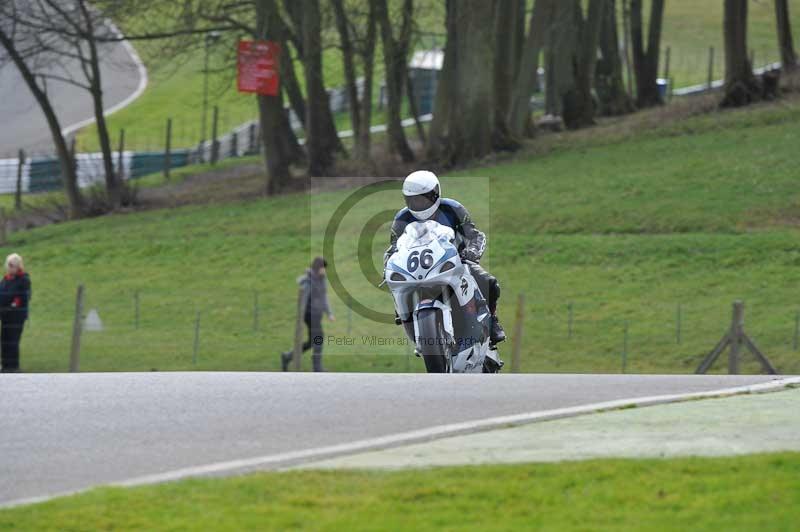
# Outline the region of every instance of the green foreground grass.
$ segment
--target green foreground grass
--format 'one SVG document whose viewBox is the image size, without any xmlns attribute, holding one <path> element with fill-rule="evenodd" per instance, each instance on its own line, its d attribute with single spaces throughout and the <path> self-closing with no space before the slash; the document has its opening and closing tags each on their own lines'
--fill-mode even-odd
<svg viewBox="0 0 800 532">
<path fill-rule="evenodd" d="M 201 113 L 203 97 L 203 66 L 204 52 L 202 47 L 175 62 L 165 61 L 163 43 L 136 43 L 145 64 L 150 68 L 150 83 L 144 94 L 131 105 L 109 117 L 108 124 L 113 136 L 124 127 L 128 149 L 145 150 L 161 150 L 163 146 L 167 117 L 173 118 L 173 147 L 195 146 L 201 138 Z M 715 47 L 714 79 L 722 79 L 724 68 L 722 21 L 723 17 L 723 3 L 716 0 L 677 0 L 666 3 L 662 45 L 663 54 L 670 47 L 670 77 L 677 88 L 707 81 L 709 47 Z M 215 105 L 220 107 L 220 131 L 225 132 L 257 116 L 253 96 L 236 93 L 234 72 L 224 67 L 228 49 L 236 45 L 232 42 L 222 41 L 212 49 L 211 62 L 209 109 Z M 773 2 L 750 2 L 748 46 L 754 51 L 757 66 L 779 61 Z M 417 2 L 417 27 L 426 35 L 413 44 L 416 49 L 431 48 L 435 33 L 440 44 L 444 33 L 444 5 L 437 0 Z M 337 34 L 333 31 L 325 33 L 324 75 L 327 88 L 341 87 L 344 83 L 341 54 L 337 47 Z M 90 126 L 80 132 L 78 143 L 81 151 L 97 151 L 96 127 Z M 789 0 L 790 12 L 794 28 L 800 27 L 800 0 Z M 380 46 L 376 53 L 376 86 L 383 75 Z M 349 115 L 343 113 L 336 119 L 339 129 L 350 129 Z M 122 27 L 138 28 L 142 20 L 121 21 Z M 382 113 L 376 111 L 373 123 L 384 123 Z M 302 81 L 302 66 L 298 61 L 296 69 Z M 644 2 L 645 14 L 649 13 L 649 2 Z M 666 60 L 662 57 L 662 72 Z M 210 135 L 210 115 L 207 134 Z"/>
<path fill-rule="evenodd" d="M 463 202 L 490 237 L 485 264 L 503 283 L 500 314 L 511 331 L 518 293 L 526 296 L 520 368 L 533 372 L 617 372 L 623 369 L 629 372 L 691 373 L 728 327 L 731 303 L 738 298 L 746 301 L 746 330 L 782 373 L 800 373 L 800 357 L 793 347 L 800 275 L 800 205 L 796 153 L 800 132 L 800 101 L 792 99 L 741 111 L 701 116 L 621 140 L 599 131 L 573 140 L 573 149 L 557 149 L 543 156 L 528 155 L 443 178 L 444 193 Z M 278 370 L 278 351 L 289 346 L 294 328 L 295 279 L 321 248 L 321 237 L 333 213 L 352 191 L 339 191 L 147 212 L 55 225 L 13 234 L 2 252 L 18 251 L 25 257 L 35 285 L 31 316 L 23 340 L 23 367 L 29 371 L 66 371 L 77 284 L 86 284 L 86 310 L 97 308 L 106 330 L 83 335 L 81 367 L 83 371 L 200 370 Z M 396 326 L 373 321 L 349 310 L 346 295 L 331 294 L 338 321 L 326 324 L 326 366 L 333 371 L 423 371 Z M 392 213 L 400 206 L 399 190 L 373 195 L 343 218 L 334 249 L 337 274 L 356 301 L 383 313 L 391 313 L 391 298 L 362 275 L 359 252 L 378 270 Z M 370 217 L 385 211 L 383 224 L 356 245 Z M 755 372 L 760 369 L 747 357 L 742 371 Z M 195 358 L 195 329 L 199 312 L 200 328 Z M 138 329 L 134 304 L 138 293 Z M 571 303 L 572 337 L 568 334 Z"/>
<path fill-rule="evenodd" d="M 509 530 L 532 529 L 557 530 L 795 530 L 800 515 L 800 453 L 788 453 L 712 459 L 692 458 L 661 460 L 601 460 L 544 464 L 448 468 L 394 472 L 347 471 L 266 473 L 226 479 L 195 480 L 131 489 L 101 489 L 32 506 L 0 511 L 0 528 L 6 530 L 260 530 Z"/>
</svg>

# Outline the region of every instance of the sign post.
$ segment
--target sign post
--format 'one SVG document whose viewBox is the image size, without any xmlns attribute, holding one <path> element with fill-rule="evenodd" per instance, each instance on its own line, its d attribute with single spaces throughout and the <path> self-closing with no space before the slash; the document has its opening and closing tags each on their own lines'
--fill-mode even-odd
<svg viewBox="0 0 800 532">
<path fill-rule="evenodd" d="M 263 41 L 241 40 L 238 45 L 237 68 L 237 86 L 239 92 L 261 94 L 259 95 L 279 96 L 279 61 L 281 49 L 280 44 L 273 41 Z"/>
</svg>

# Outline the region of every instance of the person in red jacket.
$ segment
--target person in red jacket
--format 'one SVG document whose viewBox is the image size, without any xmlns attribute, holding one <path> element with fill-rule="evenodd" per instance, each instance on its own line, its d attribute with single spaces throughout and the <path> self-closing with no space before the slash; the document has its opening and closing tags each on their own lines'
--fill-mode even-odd
<svg viewBox="0 0 800 532">
<path fill-rule="evenodd" d="M 28 308 L 31 295 L 31 284 L 29 275 L 24 271 L 24 265 L 22 257 L 17 254 L 11 254 L 6 258 L 5 265 L 6 274 L 0 282 L 0 373 L 16 373 L 20 371 L 19 358 L 20 358 L 19 345 L 25 322 L 28 317 Z"/>
</svg>

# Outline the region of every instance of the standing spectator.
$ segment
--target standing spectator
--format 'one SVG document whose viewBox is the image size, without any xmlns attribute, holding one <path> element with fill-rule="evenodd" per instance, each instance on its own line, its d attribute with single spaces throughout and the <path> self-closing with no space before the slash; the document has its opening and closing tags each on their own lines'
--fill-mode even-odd
<svg viewBox="0 0 800 532">
<path fill-rule="evenodd" d="M 5 275 L 0 283 L 0 357 L 2 364 L 1 373 L 16 373 L 20 371 L 19 364 L 19 345 L 25 322 L 28 317 L 28 307 L 31 296 L 31 284 L 29 276 L 24 270 L 23 258 L 17 254 L 10 254 L 5 261 Z"/>
<path fill-rule="evenodd" d="M 321 257 L 316 257 L 312 262 L 310 267 L 303 276 L 298 278 L 298 283 L 302 289 L 303 293 L 301 301 L 305 308 L 304 320 L 308 328 L 308 339 L 302 346 L 303 353 L 313 346 L 313 368 L 316 373 L 324 371 L 322 365 L 322 347 L 324 336 L 322 325 L 322 317 L 325 313 L 331 322 L 336 320 L 331 310 L 327 296 L 326 277 L 326 270 L 327 262 Z M 282 370 L 286 372 L 293 357 L 293 350 L 281 353 Z"/>
</svg>

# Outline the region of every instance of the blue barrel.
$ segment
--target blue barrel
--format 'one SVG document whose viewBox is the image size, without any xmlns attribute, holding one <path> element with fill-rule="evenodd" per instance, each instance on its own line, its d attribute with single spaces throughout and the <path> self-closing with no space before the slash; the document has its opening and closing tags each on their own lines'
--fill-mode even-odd
<svg viewBox="0 0 800 532">
<path fill-rule="evenodd" d="M 660 78 L 656 80 L 659 95 L 662 100 L 666 100 L 668 96 L 668 92 L 670 83 L 668 79 Z"/>
</svg>

